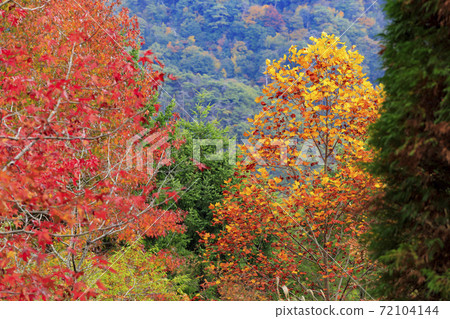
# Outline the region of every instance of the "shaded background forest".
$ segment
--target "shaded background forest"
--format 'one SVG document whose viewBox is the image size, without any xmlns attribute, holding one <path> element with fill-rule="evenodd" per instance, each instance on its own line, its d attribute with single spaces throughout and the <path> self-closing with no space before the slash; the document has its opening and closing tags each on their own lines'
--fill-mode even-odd
<svg viewBox="0 0 450 319">
<path fill-rule="evenodd" d="M 231 135 L 241 136 L 248 128 L 247 119 L 256 113 L 257 107 L 254 101 L 263 86 L 269 79 L 264 75 L 266 59 L 273 59 L 283 56 L 293 44 L 301 48 L 310 44 L 310 36 L 319 37 L 322 32 L 339 35 L 348 46 L 355 45 L 357 50 L 364 56 L 363 69 L 372 83 L 378 83 L 378 79 L 382 74 L 378 53 L 380 49 L 377 36 L 383 30 L 385 23 L 381 8 L 383 1 L 361 0 L 350 1 L 346 0 L 329 1 L 323 0 L 292 1 L 288 0 L 243 0 L 123 0 L 123 6 L 130 8 L 130 15 L 137 15 L 144 40 L 143 50 L 151 49 L 165 65 L 166 72 L 176 75 L 177 80 L 166 83 L 163 88 L 168 94 L 162 94 L 161 99 L 167 104 L 170 99 L 169 95 L 175 98 L 179 113 L 184 117 L 189 117 L 198 101 L 198 92 L 203 92 L 202 98 L 204 102 L 214 104 L 210 115 L 220 120 L 223 127 L 229 126 Z"/>
</svg>

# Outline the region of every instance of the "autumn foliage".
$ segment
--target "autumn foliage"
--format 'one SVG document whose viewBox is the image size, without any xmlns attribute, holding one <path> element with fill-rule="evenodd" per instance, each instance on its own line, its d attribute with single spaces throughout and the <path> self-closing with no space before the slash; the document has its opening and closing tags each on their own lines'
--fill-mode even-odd
<svg viewBox="0 0 450 319">
<path fill-rule="evenodd" d="M 3 1 L 0 8 L 0 142 L 0 299 L 20 300 L 49 299 L 55 300 L 88 298 L 94 295 L 97 286 L 87 285 L 84 277 L 95 269 L 108 267 L 108 262 L 97 249 L 106 237 L 116 236 L 120 239 L 133 240 L 144 234 L 148 236 L 160 236 L 169 231 L 183 231 L 181 212 L 160 209 L 151 195 L 160 191 L 146 171 L 127 166 L 127 141 L 147 127 L 146 133 L 164 137 L 172 131 L 173 120 L 163 126 L 150 119 L 158 113 L 158 105 L 150 102 L 164 76 L 157 60 L 148 52 L 136 62 L 129 54 L 130 50 L 138 50 L 140 46 L 139 32 L 136 19 L 129 17 L 126 10 L 117 11 L 117 4 L 94 0 L 64 1 Z M 169 143 L 165 142 L 153 153 L 156 167 Z M 99 281 L 97 287 L 105 289 Z"/>
<path fill-rule="evenodd" d="M 369 198 L 381 185 L 361 168 L 361 163 L 371 161 L 372 153 L 365 145 L 368 125 L 376 120 L 378 107 L 382 100 L 382 90 L 372 86 L 362 72 L 361 64 L 363 57 L 353 48 L 347 48 L 336 36 L 324 34 L 318 39 L 312 38 L 313 44 L 302 50 L 292 46 L 288 55 L 277 61 L 267 61 L 267 73 L 272 81 L 263 90 L 264 95 L 256 99 L 263 107 L 261 112 L 249 121 L 254 125 L 242 150 L 244 155 L 235 172 L 237 182 L 225 181 L 224 201 L 210 205 L 215 214 L 214 222 L 223 227 L 219 235 L 204 233 L 202 237 L 207 246 L 205 256 L 211 276 L 205 287 L 217 286 L 220 292 L 223 285 L 243 287 L 249 293 L 254 290 L 263 291 L 268 298 L 286 298 L 282 291 L 292 298 L 309 298 L 315 300 L 344 300 L 366 298 L 365 280 L 375 269 L 357 240 L 369 227 L 366 211 Z"/>
<path fill-rule="evenodd" d="M 274 6 L 270 5 L 265 5 L 261 6 L 257 5 L 254 5 L 249 8 L 247 13 L 243 15 L 244 21 L 248 24 L 254 24 L 259 20 L 265 26 L 269 26 L 274 27 L 278 32 L 285 27 L 285 23 L 281 14 L 277 10 Z"/>
<path fill-rule="evenodd" d="M 230 79 L 222 89 L 210 91 L 220 78 L 187 76 L 174 65 L 177 76 L 164 74 L 164 66 L 150 50 L 145 50 L 136 17 L 131 17 L 118 0 L 0 0 L 0 300 L 304 300 L 445 299 L 449 294 L 448 265 L 448 210 L 449 132 L 447 48 L 448 14 L 438 6 L 440 0 L 427 0 L 402 6 L 389 0 L 385 6 L 393 21 L 384 34 L 385 87 L 372 85 L 363 71 L 363 55 L 334 35 L 324 33 L 302 49 L 294 46 L 279 60 L 267 60 L 262 94 L 254 100 L 261 108 L 248 119 L 250 130 L 245 134 L 234 164 L 236 140 L 226 140 L 229 132 L 216 117 L 226 116 L 228 125 L 243 114 L 219 105 L 223 96 L 250 109 L 255 90 L 246 90 L 246 84 Z M 173 13 L 174 24 L 156 27 L 162 16 L 143 23 L 143 31 L 155 33 L 154 51 L 169 53 L 171 64 L 181 52 L 183 69 L 199 72 L 205 67 L 226 76 L 256 73 L 259 66 L 241 62 L 256 60 L 257 39 L 264 39 L 264 54 L 290 38 L 303 41 L 313 22 L 336 34 L 329 17 L 340 23 L 350 10 L 340 2 L 332 11 L 321 5 L 299 5 L 293 2 L 257 5 L 218 1 L 197 3 L 188 0 Z M 189 88 L 209 82 L 197 97 L 193 123 L 174 112 L 177 102 L 159 98 L 160 88 L 166 78 L 177 82 L 183 99 L 191 99 L 180 86 L 190 80 Z M 169 14 L 176 2 L 146 5 L 145 16 Z M 376 14 L 354 20 L 365 28 L 373 28 Z M 360 33 L 357 49 L 378 45 Z M 144 7 L 145 1 L 131 2 L 134 7 Z M 229 32 L 216 33 L 231 25 Z M 205 29 L 215 31 L 203 37 Z M 168 40 L 161 46 L 158 37 Z"/>
<path fill-rule="evenodd" d="M 97 296 L 96 300 L 133 301 L 151 301 L 188 300 L 188 296 L 182 291 L 187 280 L 185 276 L 177 274 L 177 270 L 184 265 L 184 260 L 178 257 L 171 252 L 162 250 L 157 253 L 146 251 L 142 245 L 137 245 L 132 247 L 125 247 L 112 256 L 110 260 L 115 261 L 114 267 L 115 271 L 106 273 L 102 277 L 103 291 Z M 170 273 L 172 278 L 168 278 L 168 273 Z"/>
</svg>

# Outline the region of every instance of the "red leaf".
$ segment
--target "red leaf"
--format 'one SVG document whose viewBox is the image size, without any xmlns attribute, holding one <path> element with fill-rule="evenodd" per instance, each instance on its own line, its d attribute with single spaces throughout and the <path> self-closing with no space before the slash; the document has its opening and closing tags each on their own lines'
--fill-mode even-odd
<svg viewBox="0 0 450 319">
<path fill-rule="evenodd" d="M 176 191 L 169 191 L 168 193 L 167 191 L 167 196 L 168 194 L 169 198 L 174 199 L 175 202 L 177 202 L 180 197 Z"/>
<path fill-rule="evenodd" d="M 107 212 L 105 210 L 101 210 L 99 211 L 95 211 L 94 213 L 95 217 L 100 218 L 98 219 L 106 220 L 107 218 Z"/>
<path fill-rule="evenodd" d="M 205 165 L 206 164 L 201 163 L 194 159 L 192 159 L 193 162 L 196 167 L 201 171 L 206 170 L 211 168 Z"/>
<path fill-rule="evenodd" d="M 149 57 L 144 56 L 144 57 L 139 58 L 138 62 L 140 62 L 145 65 L 146 62 L 151 63 L 152 63 L 151 59 L 147 58 Z"/>
<path fill-rule="evenodd" d="M 108 290 L 107 289 L 101 282 L 99 279 L 96 283 L 99 289 L 103 290 L 104 291 Z"/>
<path fill-rule="evenodd" d="M 35 234 L 38 238 L 38 241 L 41 246 L 44 247 L 48 244 L 51 244 L 52 242 L 51 236 L 50 235 L 48 231 L 49 230 L 44 230 L 40 231 L 36 231 Z"/>
<path fill-rule="evenodd" d="M 84 41 L 84 36 L 81 32 L 77 31 L 73 31 L 75 32 L 71 32 L 67 37 L 70 41 L 77 43 Z"/>
<path fill-rule="evenodd" d="M 161 62 L 155 57 L 154 59 L 156 63 L 158 63 L 161 68 L 165 67 L 163 66 L 165 65 Z"/>
</svg>

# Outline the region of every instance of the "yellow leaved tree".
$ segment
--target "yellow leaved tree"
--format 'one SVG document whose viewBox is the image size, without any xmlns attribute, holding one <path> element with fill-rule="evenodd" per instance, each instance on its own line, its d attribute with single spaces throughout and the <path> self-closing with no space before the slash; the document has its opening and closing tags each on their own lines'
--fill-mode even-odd
<svg viewBox="0 0 450 319">
<path fill-rule="evenodd" d="M 211 206 L 215 214 L 215 222 L 225 226 L 219 235 L 204 234 L 206 249 L 205 257 L 212 275 L 220 277 L 210 285 L 235 284 L 251 289 L 263 290 L 273 297 L 279 298 L 281 289 L 292 298 L 306 297 L 311 299 L 340 300 L 370 298 L 365 289 L 366 282 L 374 268 L 357 239 L 367 230 L 368 222 L 365 212 L 370 198 L 379 186 L 377 181 L 362 169 L 361 163 L 371 161 L 372 153 L 365 145 L 368 125 L 376 120 L 378 108 L 382 100 L 382 89 L 373 87 L 363 73 L 361 65 L 363 58 L 354 48 L 349 49 L 337 37 L 323 33 L 321 38 L 311 38 L 313 43 L 304 49 L 290 48 L 289 55 L 277 60 L 267 62 L 267 72 L 272 81 L 262 89 L 264 95 L 255 100 L 263 106 L 262 111 L 249 121 L 254 125 L 243 148 L 244 156 L 236 171 L 237 183 L 226 185 L 223 201 Z"/>
</svg>

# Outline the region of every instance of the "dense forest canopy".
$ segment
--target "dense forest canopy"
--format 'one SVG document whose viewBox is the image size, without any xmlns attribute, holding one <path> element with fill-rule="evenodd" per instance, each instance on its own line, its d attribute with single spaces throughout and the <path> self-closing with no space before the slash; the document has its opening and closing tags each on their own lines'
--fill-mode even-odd
<svg viewBox="0 0 450 319">
<path fill-rule="evenodd" d="M 318 0 L 307 1 L 275 0 L 270 1 L 252 0 L 243 1 L 239 0 L 183 0 L 179 1 L 161 0 L 125 0 L 122 4 L 130 9 L 130 13 L 137 16 L 145 43 L 142 49 L 150 49 L 165 63 L 167 71 L 173 73 L 179 80 L 165 85 L 164 89 L 177 100 L 177 104 L 188 112 L 194 108 L 196 91 L 206 91 L 206 101 L 215 105 L 211 114 L 222 121 L 222 125 L 231 127 L 231 133 L 240 136 L 248 127 L 246 119 L 257 112 L 257 107 L 253 101 L 263 85 L 267 84 L 271 79 L 264 74 L 267 59 L 272 60 L 284 55 L 292 45 L 303 47 L 311 43 L 310 37 L 320 37 L 322 32 L 339 36 L 350 47 L 355 44 L 357 50 L 364 56 L 363 69 L 372 83 L 378 83 L 377 79 L 382 75 L 378 53 L 380 49 L 377 36 L 384 28 L 384 18 L 380 7 L 382 1 L 360 0 L 351 1 L 343 0 L 334 1 Z M 185 112 L 179 110 L 182 116 L 187 116 Z"/>
</svg>

